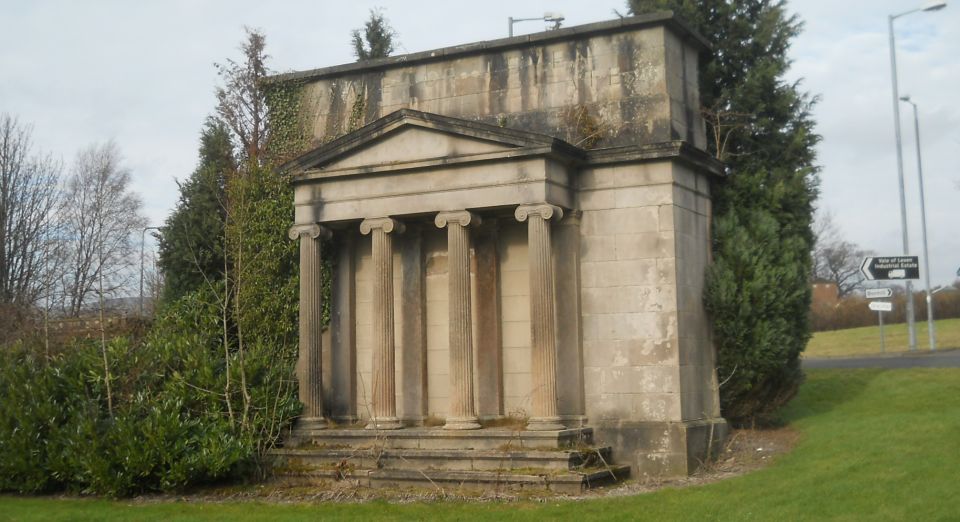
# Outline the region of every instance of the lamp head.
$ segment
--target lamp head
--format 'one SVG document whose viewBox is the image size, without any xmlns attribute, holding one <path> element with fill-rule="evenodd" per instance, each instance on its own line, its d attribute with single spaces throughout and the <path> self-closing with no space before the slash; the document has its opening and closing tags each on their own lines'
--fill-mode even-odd
<svg viewBox="0 0 960 522">
<path fill-rule="evenodd" d="M 909 95 L 904 95 L 899 98 L 901 101 L 908 102 L 908 103 L 911 102 L 911 99 Z"/>
<path fill-rule="evenodd" d="M 924 11 L 936 11 L 944 8 L 947 6 L 947 2 L 943 1 L 933 1 L 928 3 L 921 9 Z"/>
</svg>

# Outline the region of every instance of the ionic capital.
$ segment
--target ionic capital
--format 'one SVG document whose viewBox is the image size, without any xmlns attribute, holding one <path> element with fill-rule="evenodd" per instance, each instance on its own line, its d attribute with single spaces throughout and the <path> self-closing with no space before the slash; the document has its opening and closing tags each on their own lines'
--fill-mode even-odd
<svg viewBox="0 0 960 522">
<path fill-rule="evenodd" d="M 481 218 L 477 215 L 471 212 L 463 210 L 465 211 L 448 211 L 438 213 L 435 219 L 435 225 L 439 228 L 445 228 L 450 223 L 455 223 L 465 227 L 469 225 L 473 225 L 476 226 L 481 224 Z"/>
<path fill-rule="evenodd" d="M 312 239 L 330 239 L 333 232 L 317 223 L 311 223 L 309 224 L 298 224 L 291 227 L 288 231 L 288 237 L 292 240 L 296 240 L 302 237 L 308 237 Z"/>
<path fill-rule="evenodd" d="M 360 225 L 360 230 L 363 235 L 369 235 L 373 229 L 382 229 L 384 233 L 388 234 L 393 232 L 402 233 L 405 231 L 405 227 L 403 223 L 388 217 L 383 217 L 381 218 L 371 218 L 363 220 Z"/>
<path fill-rule="evenodd" d="M 527 220 L 529 216 L 538 216 L 547 221 L 553 219 L 560 220 L 563 216 L 563 210 L 559 207 L 545 203 L 540 204 L 528 205 L 520 205 L 515 211 L 515 217 L 518 221 L 523 222 Z"/>
</svg>

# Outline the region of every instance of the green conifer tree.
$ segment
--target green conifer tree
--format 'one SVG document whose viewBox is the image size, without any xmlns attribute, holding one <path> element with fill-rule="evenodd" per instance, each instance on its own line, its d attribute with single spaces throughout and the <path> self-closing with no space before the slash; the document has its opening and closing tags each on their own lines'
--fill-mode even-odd
<svg viewBox="0 0 960 522">
<path fill-rule="evenodd" d="M 628 0 L 628 8 L 633 15 L 668 9 L 713 43 L 713 54 L 701 67 L 701 96 L 711 152 L 726 165 L 727 176 L 714 187 L 714 262 L 708 271 L 704 300 L 712 319 L 717 354 L 723 416 L 740 423 L 765 420 L 794 395 L 803 378 L 798 359 L 810 336 L 808 326 L 810 253 L 814 241 L 811 227 L 818 182 L 814 147 L 819 140 L 810 113 L 814 100 L 785 78 L 790 62 L 786 55 L 791 41 L 803 27 L 797 16 L 787 14 L 784 0 Z"/>
<path fill-rule="evenodd" d="M 204 285 L 222 279 L 224 268 L 224 225 L 225 209 L 224 192 L 227 175 L 236 169 L 228 127 L 219 120 L 211 118 L 206 121 L 201 134 L 198 166 L 188 179 L 179 185 L 180 197 L 176 207 L 166 220 L 159 242 L 159 266 L 165 278 L 163 297 L 168 303 L 200 288 Z"/>
<path fill-rule="evenodd" d="M 352 31 L 352 37 L 351 41 L 357 61 L 364 61 L 391 56 L 395 49 L 394 40 L 396 32 L 389 24 L 381 9 L 371 9 L 369 18 L 365 24 L 363 31 L 356 29 Z"/>
</svg>

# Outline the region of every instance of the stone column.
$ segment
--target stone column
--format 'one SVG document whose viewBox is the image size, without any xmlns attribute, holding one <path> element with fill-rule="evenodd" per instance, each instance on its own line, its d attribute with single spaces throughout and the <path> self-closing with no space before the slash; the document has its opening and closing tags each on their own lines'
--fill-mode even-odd
<svg viewBox="0 0 960 522">
<path fill-rule="evenodd" d="M 329 239 L 331 232 L 317 223 L 292 226 L 287 234 L 291 240 L 300 240 L 299 325 L 299 351 L 297 370 L 299 399 L 304 405 L 303 411 L 297 422 L 297 430 L 326 429 L 327 423 L 323 415 L 322 376 L 322 293 L 321 280 L 322 276 L 321 243 L 323 239 Z"/>
<path fill-rule="evenodd" d="M 392 232 L 402 233 L 404 229 L 403 224 L 391 218 L 376 218 L 363 220 L 360 226 L 361 234 L 372 236 L 372 254 L 374 277 L 372 305 L 373 338 L 372 417 L 366 429 L 400 429 L 402 425 L 397 415 L 396 403 L 393 274 L 393 255 Z"/>
<path fill-rule="evenodd" d="M 335 421 L 351 424 L 357 421 L 356 399 L 357 394 L 356 343 L 356 316 L 355 261 L 356 233 L 351 230 L 340 234 L 336 247 L 336 269 L 331 282 L 331 331 L 332 349 L 330 371 L 330 381 L 331 395 L 327 407 Z"/>
<path fill-rule="evenodd" d="M 448 229 L 448 283 L 449 301 L 450 407 L 444 428 L 451 430 L 480 429 L 474 403 L 473 362 L 471 308 L 470 249 L 470 235 L 467 225 L 480 225 L 480 218 L 469 211 L 440 212 L 435 219 L 436 227 Z"/>
<path fill-rule="evenodd" d="M 532 406 L 533 414 L 527 426 L 527 430 L 563 430 L 557 407 L 557 351 L 554 282 L 550 220 L 562 218 L 563 212 L 559 207 L 547 204 L 519 206 L 515 212 L 516 219 L 521 222 L 528 221 L 531 343 L 533 379 Z"/>
<path fill-rule="evenodd" d="M 556 223 L 553 231 L 555 290 L 557 325 L 557 378 L 563 385 L 558 388 L 558 413 L 564 425 L 569 428 L 586 426 L 584 390 L 580 282 L 580 223 L 582 212 L 578 210 L 565 211 L 563 218 Z"/>
<path fill-rule="evenodd" d="M 485 218 L 482 226 L 478 227 L 472 237 L 476 280 L 474 300 L 475 333 L 474 337 L 476 398 L 477 412 L 480 418 L 497 418 L 503 416 L 503 380 L 501 314 L 498 242 L 498 220 Z"/>
</svg>

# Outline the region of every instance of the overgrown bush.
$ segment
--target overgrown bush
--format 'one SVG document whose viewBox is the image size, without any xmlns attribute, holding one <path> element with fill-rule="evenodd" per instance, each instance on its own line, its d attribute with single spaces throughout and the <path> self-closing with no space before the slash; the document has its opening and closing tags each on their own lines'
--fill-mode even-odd
<svg viewBox="0 0 960 522">
<path fill-rule="evenodd" d="M 39 355 L 37 348 L 20 343 L 0 351 L 0 491 L 38 492 L 65 489 L 77 492 L 121 496 L 147 491 L 173 491 L 223 478 L 248 477 L 264 451 L 275 441 L 285 421 L 297 414 L 300 406 L 293 396 L 292 353 L 275 350 L 275 346 L 254 342 L 248 348 L 242 363 L 236 350 L 223 350 L 222 321 L 214 289 L 189 294 L 165 309 L 152 332 L 142 344 L 134 347 L 127 339 L 115 339 L 106 346 L 112 385 L 112 409 L 107 405 L 102 348 L 96 343 L 85 340 L 47 359 Z"/>
</svg>

